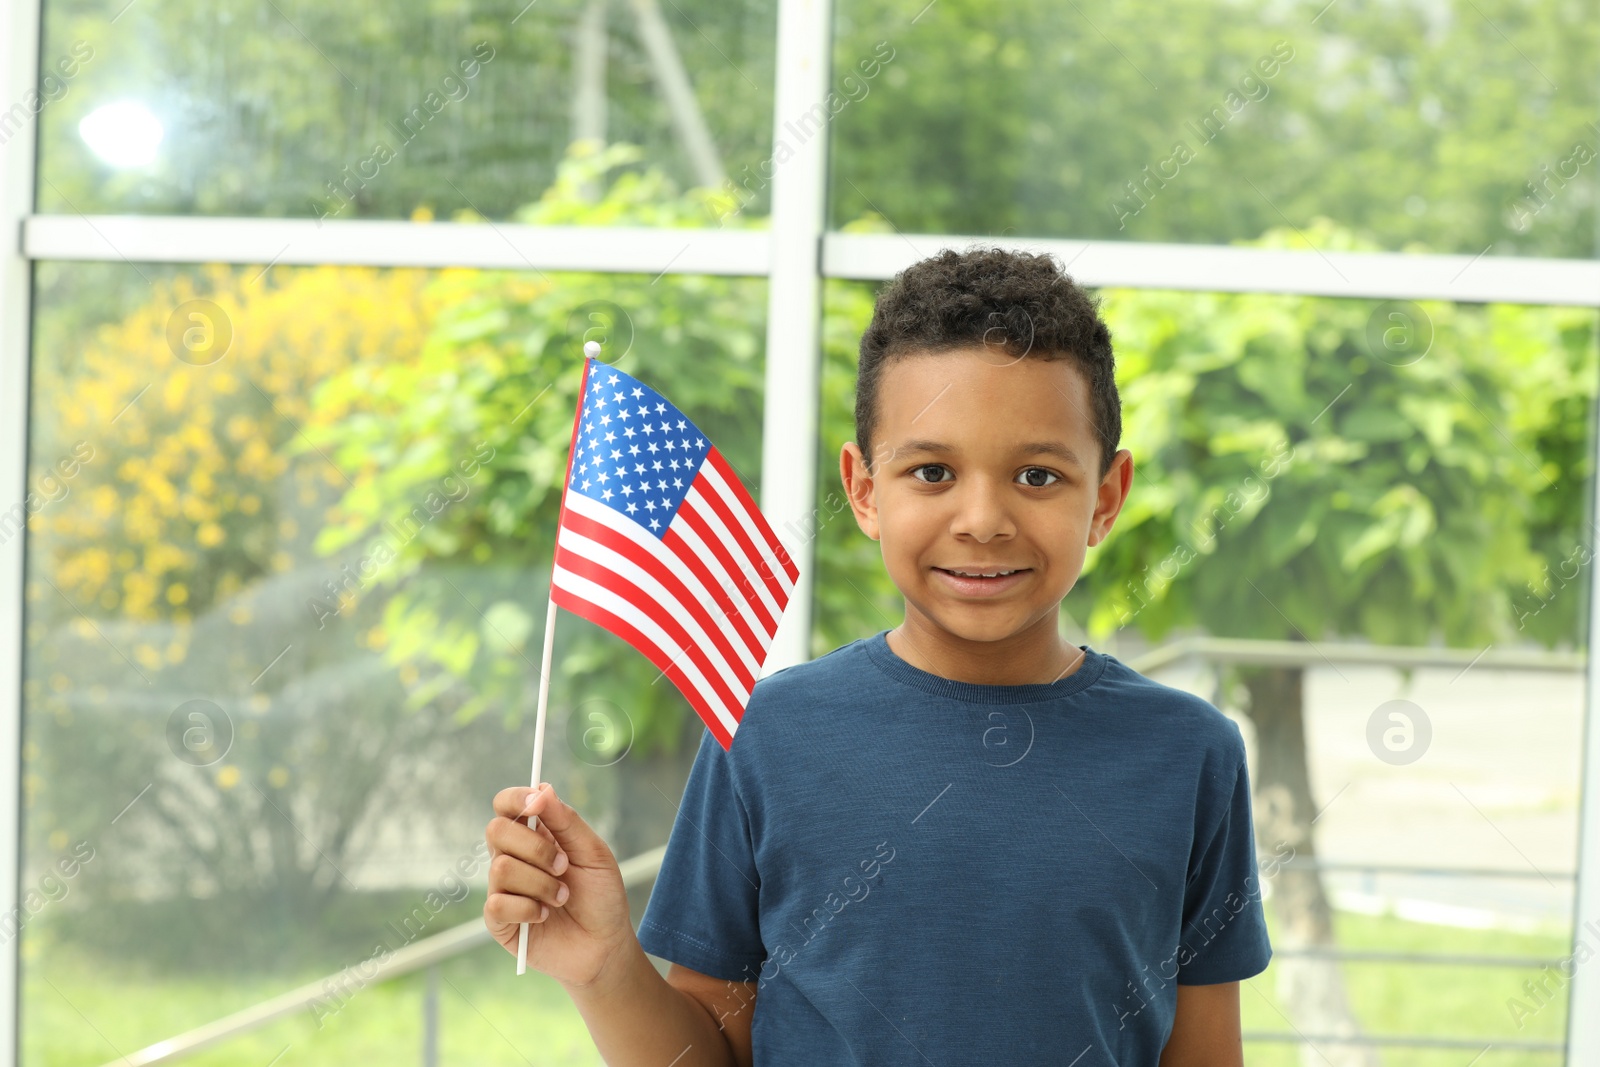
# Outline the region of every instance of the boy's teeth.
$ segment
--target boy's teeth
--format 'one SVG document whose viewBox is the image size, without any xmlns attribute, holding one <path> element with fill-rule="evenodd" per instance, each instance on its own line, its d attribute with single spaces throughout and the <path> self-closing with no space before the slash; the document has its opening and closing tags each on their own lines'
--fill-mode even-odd
<svg viewBox="0 0 1600 1067">
<path fill-rule="evenodd" d="M 974 577 L 989 578 L 1017 573 L 1015 570 L 1009 570 L 982 574 L 952 570 L 950 573 L 968 577 Z"/>
</svg>

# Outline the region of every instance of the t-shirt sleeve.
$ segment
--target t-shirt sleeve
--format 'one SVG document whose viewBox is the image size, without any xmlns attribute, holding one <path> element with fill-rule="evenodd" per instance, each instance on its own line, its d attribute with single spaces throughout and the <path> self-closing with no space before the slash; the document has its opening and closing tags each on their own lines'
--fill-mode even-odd
<svg viewBox="0 0 1600 1067">
<path fill-rule="evenodd" d="M 646 952 L 716 978 L 734 981 L 756 981 L 767 954 L 759 930 L 759 883 L 747 813 L 735 786 L 727 753 L 708 730 L 702 737 L 669 838 L 666 851 L 638 930 L 638 939 Z"/>
<path fill-rule="evenodd" d="M 1250 785 L 1242 737 L 1232 720 L 1238 769 L 1231 776 L 1231 788 L 1216 791 L 1216 804 L 1201 807 L 1222 807 L 1222 812 L 1202 810 L 1196 825 L 1216 827 L 1198 840 L 1186 886 L 1181 945 L 1177 983 L 1193 985 L 1223 983 L 1246 979 L 1265 971 L 1272 955 L 1262 903 L 1251 811 Z"/>
</svg>

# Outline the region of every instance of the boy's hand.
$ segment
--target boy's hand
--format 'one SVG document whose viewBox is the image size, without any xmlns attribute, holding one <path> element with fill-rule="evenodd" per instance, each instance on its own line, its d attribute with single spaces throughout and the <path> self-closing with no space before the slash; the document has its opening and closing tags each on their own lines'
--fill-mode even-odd
<svg viewBox="0 0 1600 1067">
<path fill-rule="evenodd" d="M 490 932 L 513 956 L 517 954 L 521 922 L 529 922 L 527 965 L 571 987 L 593 984 L 607 964 L 634 935 L 626 894 L 618 864 L 611 850 L 571 806 L 560 800 L 547 782 L 538 787 L 511 787 L 498 792 L 493 801 L 497 816 L 488 823 L 485 836 L 492 854 L 484 919 Z M 538 817 L 537 829 L 529 829 L 526 818 Z"/>
</svg>

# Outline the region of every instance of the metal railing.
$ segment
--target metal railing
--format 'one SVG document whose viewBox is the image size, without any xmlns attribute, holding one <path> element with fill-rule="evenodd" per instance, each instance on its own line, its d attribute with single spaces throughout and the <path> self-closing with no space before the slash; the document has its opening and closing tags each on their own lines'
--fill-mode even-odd
<svg viewBox="0 0 1600 1067">
<path fill-rule="evenodd" d="M 303 1009 L 309 1010 L 314 1002 L 328 999 L 332 985 L 345 974 L 342 970 L 235 1013 L 109 1062 L 105 1067 L 141 1067 L 171 1063 Z M 375 963 L 373 976 L 362 980 L 367 985 L 377 984 L 426 968 L 432 969 L 444 961 L 494 942 L 481 917 L 399 949 L 382 962 Z M 664 844 L 618 863 L 625 887 L 632 889 L 653 882 L 666 850 Z M 425 1026 L 423 1062 L 428 1065 L 437 1064 L 437 1025 Z M 430 980 L 428 996 L 433 1006 L 425 1002 L 424 1016 L 437 1021 L 437 983 Z"/>
<path fill-rule="evenodd" d="M 1439 648 L 1226 639 L 1200 636 L 1183 638 L 1128 659 L 1130 668 L 1147 674 L 1192 658 L 1212 663 L 1314 667 L 1334 663 L 1398 667 L 1466 668 L 1477 664 L 1500 670 L 1582 671 L 1588 659 L 1583 653 L 1530 650 L 1471 651 Z M 344 974 L 343 970 L 108 1063 L 104 1067 L 141 1067 L 171 1063 L 303 1009 L 329 996 L 330 986 Z M 424 1001 L 424 1066 L 437 1064 L 437 965 L 493 941 L 480 918 L 401 948 L 379 964 L 363 985 L 379 984 L 427 967 L 430 979 Z M 1306 1035 L 1302 1032 L 1243 1032 L 1244 1042 L 1484 1050 L 1488 1046 L 1507 1050 L 1564 1053 L 1566 1042 L 1405 1034 Z M 1274 947 L 1274 957 L 1333 958 L 1341 961 L 1511 968 L 1544 968 L 1560 961 L 1527 956 L 1392 952 L 1328 947 Z M 1278 862 L 1278 866 L 1310 866 L 1318 869 L 1483 878 L 1535 877 L 1531 872 L 1476 868 L 1449 868 L 1319 861 L 1302 858 Z M 619 863 L 625 887 L 632 889 L 654 881 L 666 849 L 664 844 Z M 1570 881 L 1577 877 L 1573 871 L 1552 875 Z"/>
</svg>

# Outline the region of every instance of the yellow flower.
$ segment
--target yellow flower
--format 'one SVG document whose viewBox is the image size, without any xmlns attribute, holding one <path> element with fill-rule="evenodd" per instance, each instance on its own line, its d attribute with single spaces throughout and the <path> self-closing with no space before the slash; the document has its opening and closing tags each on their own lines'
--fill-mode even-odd
<svg viewBox="0 0 1600 1067">
<path fill-rule="evenodd" d="M 231 790 L 240 781 L 240 773 L 237 767 L 233 765 L 225 765 L 216 772 L 215 779 L 217 785 L 224 790 Z"/>
<path fill-rule="evenodd" d="M 166 597 L 169 603 L 176 605 L 185 603 L 188 599 L 188 591 L 185 585 L 181 583 L 174 583 L 167 588 Z"/>
<path fill-rule="evenodd" d="M 281 766 L 275 766 L 268 772 L 268 780 L 271 785 L 278 788 L 284 787 L 287 783 L 289 779 L 289 774 L 288 770 Z"/>
<path fill-rule="evenodd" d="M 48 838 L 48 843 L 50 848 L 55 851 L 60 851 L 66 848 L 69 838 L 64 830 L 57 829 L 51 832 Z"/>
<path fill-rule="evenodd" d="M 196 532 L 196 540 L 199 545 L 206 548 L 214 547 L 219 544 L 226 538 L 221 526 L 214 522 L 208 521 L 200 526 Z"/>
</svg>

